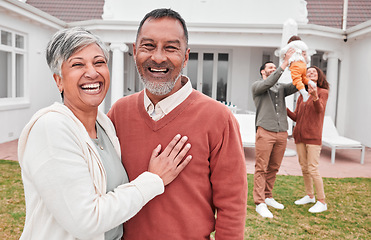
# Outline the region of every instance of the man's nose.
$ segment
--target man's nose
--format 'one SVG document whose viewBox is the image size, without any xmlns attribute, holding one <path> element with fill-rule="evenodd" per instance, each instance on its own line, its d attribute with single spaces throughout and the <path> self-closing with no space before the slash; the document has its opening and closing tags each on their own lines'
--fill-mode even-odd
<svg viewBox="0 0 371 240">
<path fill-rule="evenodd" d="M 161 63 L 165 61 L 166 61 L 167 57 L 165 51 L 159 48 L 157 48 L 153 53 L 151 57 L 153 61 L 160 64 Z"/>
</svg>

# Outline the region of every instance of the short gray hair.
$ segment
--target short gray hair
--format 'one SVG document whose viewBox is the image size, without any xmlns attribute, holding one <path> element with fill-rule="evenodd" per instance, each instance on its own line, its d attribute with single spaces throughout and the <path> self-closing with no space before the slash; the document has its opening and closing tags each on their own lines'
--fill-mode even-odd
<svg viewBox="0 0 371 240">
<path fill-rule="evenodd" d="M 65 29 L 61 30 L 54 34 L 47 46 L 46 53 L 46 57 L 47 63 L 52 72 L 57 75 L 61 76 L 61 69 L 62 63 L 66 61 L 71 55 L 89 45 L 95 43 L 101 48 L 106 59 L 107 62 L 109 58 L 109 51 L 107 46 L 103 43 L 99 37 L 93 34 L 89 31 L 81 27 L 72 27 L 74 28 Z"/>
</svg>

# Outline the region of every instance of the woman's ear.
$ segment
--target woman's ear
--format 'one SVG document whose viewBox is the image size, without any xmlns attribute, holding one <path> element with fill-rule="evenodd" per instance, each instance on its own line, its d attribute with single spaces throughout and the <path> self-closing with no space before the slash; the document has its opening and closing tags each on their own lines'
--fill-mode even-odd
<svg viewBox="0 0 371 240">
<path fill-rule="evenodd" d="M 63 83 L 62 79 L 59 75 L 55 74 L 53 74 L 53 77 L 55 81 L 60 93 L 62 93 L 64 89 L 63 88 Z"/>
</svg>

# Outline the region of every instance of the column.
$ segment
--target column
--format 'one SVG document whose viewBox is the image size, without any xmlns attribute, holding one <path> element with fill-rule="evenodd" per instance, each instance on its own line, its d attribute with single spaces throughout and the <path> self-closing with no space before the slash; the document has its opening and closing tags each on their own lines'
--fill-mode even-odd
<svg viewBox="0 0 371 240">
<path fill-rule="evenodd" d="M 111 83 L 111 105 L 117 101 L 119 99 L 124 96 L 124 52 L 128 52 L 128 47 L 126 44 L 122 43 L 111 43 L 110 47 L 112 52 L 112 62 Z"/>
<path fill-rule="evenodd" d="M 339 57 L 334 53 L 325 53 L 323 57 L 324 60 L 327 60 L 327 69 L 326 76 L 330 86 L 329 95 L 326 108 L 326 116 L 331 116 L 334 122 L 336 121 L 337 101 L 338 78 L 339 64 Z"/>
</svg>

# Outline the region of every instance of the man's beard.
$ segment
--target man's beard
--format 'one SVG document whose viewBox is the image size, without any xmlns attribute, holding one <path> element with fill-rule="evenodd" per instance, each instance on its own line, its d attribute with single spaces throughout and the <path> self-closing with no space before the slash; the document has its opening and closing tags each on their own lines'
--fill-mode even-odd
<svg viewBox="0 0 371 240">
<path fill-rule="evenodd" d="M 159 96 L 163 96 L 166 95 L 172 91 L 177 81 L 180 77 L 182 74 L 182 70 L 181 70 L 175 79 L 171 81 L 163 82 L 154 82 L 146 80 L 139 72 L 138 70 L 138 72 L 140 79 L 144 86 L 151 94 Z"/>
<path fill-rule="evenodd" d="M 267 77 L 268 77 L 275 71 L 265 71 L 266 78 Z"/>
</svg>

